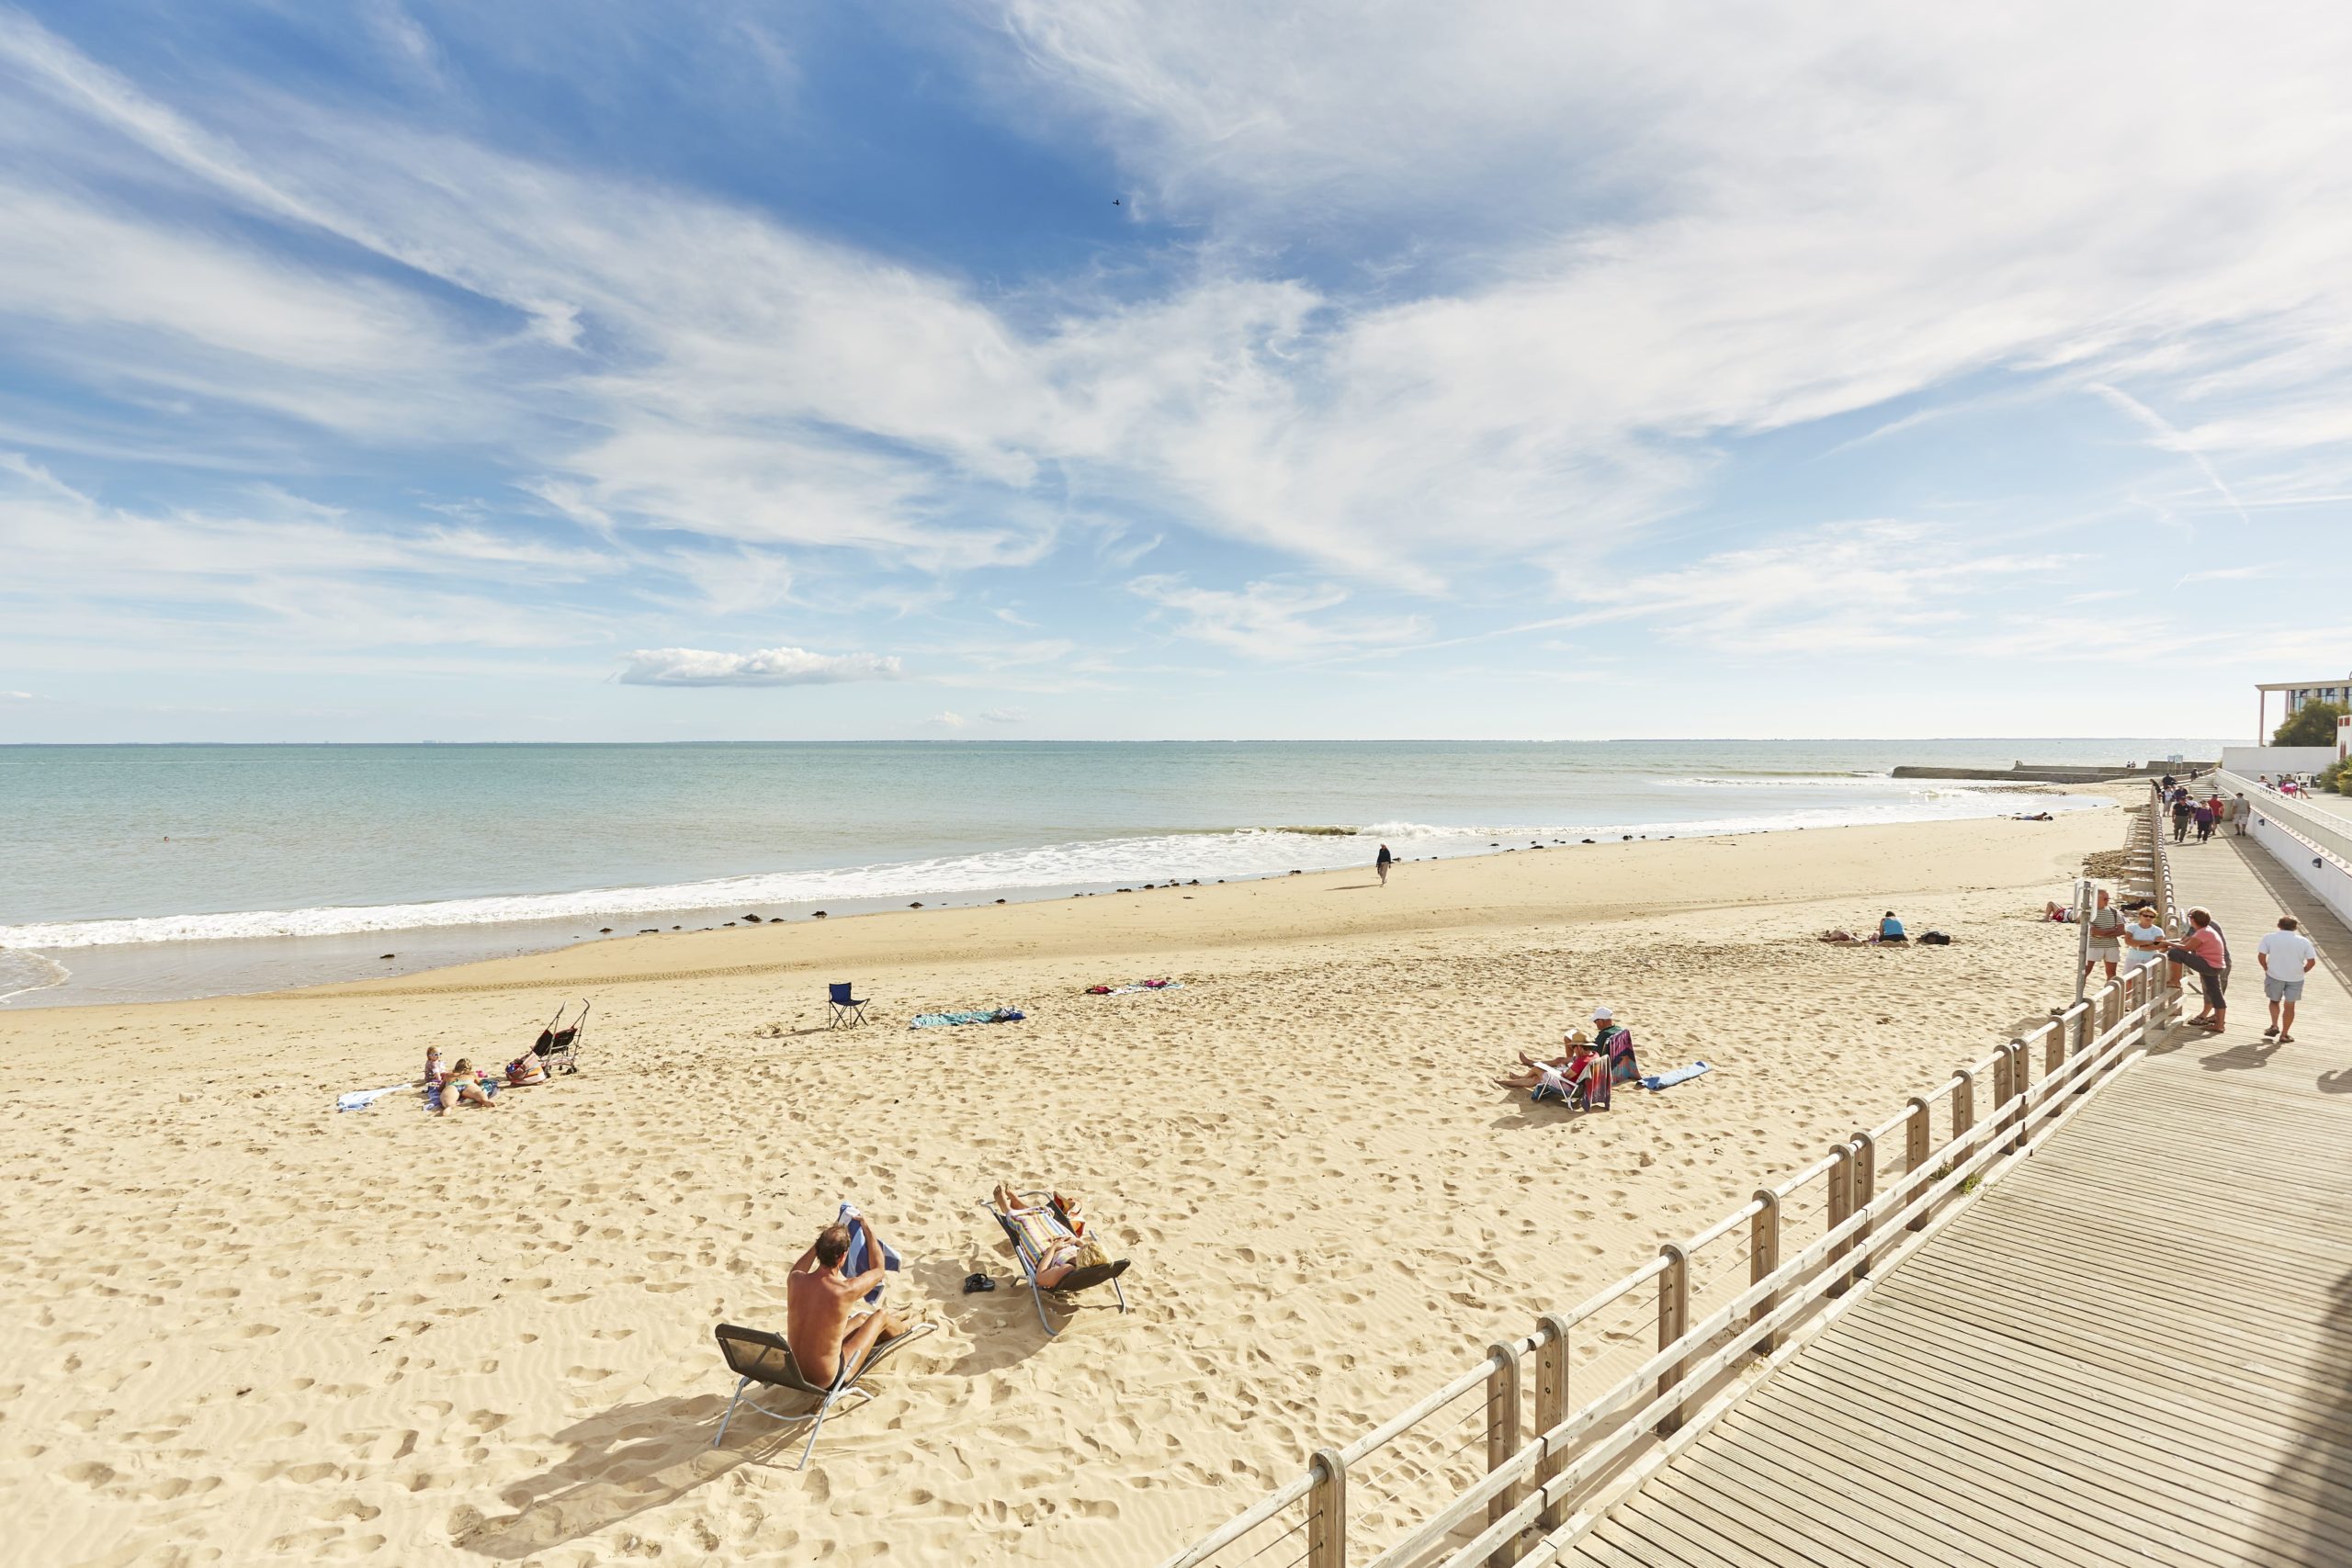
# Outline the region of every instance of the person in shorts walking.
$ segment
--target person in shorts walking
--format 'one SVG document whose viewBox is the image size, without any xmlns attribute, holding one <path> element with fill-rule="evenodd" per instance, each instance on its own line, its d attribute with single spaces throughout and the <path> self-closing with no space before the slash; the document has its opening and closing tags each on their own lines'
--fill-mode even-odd
<svg viewBox="0 0 2352 1568">
<path fill-rule="evenodd" d="M 2316 965 L 2318 956 L 2315 945 L 2299 931 L 2299 923 L 2294 917 L 2280 917 L 2277 930 L 2266 935 L 2257 945 L 2257 959 L 2264 974 L 2264 987 L 2271 1020 L 2262 1037 L 2284 1043 L 2292 1043 L 2291 1030 L 2309 971 Z"/>
</svg>

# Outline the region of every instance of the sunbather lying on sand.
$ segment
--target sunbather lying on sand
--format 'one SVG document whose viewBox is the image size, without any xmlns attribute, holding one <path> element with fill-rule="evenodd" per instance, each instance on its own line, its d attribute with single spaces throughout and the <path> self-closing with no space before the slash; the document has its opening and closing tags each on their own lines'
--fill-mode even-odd
<svg viewBox="0 0 2352 1568">
<path fill-rule="evenodd" d="M 1076 1269 L 1102 1265 L 1111 1260 L 1095 1238 L 1086 1235 L 1080 1202 L 1077 1198 L 1056 1194 L 1060 1215 L 1079 1235 L 1059 1237 L 1046 1246 L 1035 1275 L 1039 1288 L 1052 1290 Z M 1054 1205 L 1025 1204 L 1011 1183 L 1001 1181 L 991 1193 L 991 1203 L 999 1213 L 1014 1221 L 1024 1215 L 1054 1213 Z"/>
<path fill-rule="evenodd" d="M 452 1105 L 469 1102 L 492 1109 L 497 1108 L 492 1093 L 480 1080 L 469 1059 L 460 1058 L 451 1068 L 439 1086 L 437 1095 L 433 1098 L 432 1106 L 435 1115 L 444 1114 Z"/>
</svg>

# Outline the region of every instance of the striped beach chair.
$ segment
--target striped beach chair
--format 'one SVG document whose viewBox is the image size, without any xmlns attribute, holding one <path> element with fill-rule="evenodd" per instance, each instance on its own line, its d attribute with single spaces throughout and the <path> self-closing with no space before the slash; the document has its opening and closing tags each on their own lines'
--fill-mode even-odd
<svg viewBox="0 0 2352 1568">
<path fill-rule="evenodd" d="M 1129 1312 L 1118 1277 L 1130 1266 L 1128 1258 L 1073 1269 L 1051 1288 L 1041 1287 L 1037 1279 L 1043 1259 L 1057 1245 L 1078 1238 L 1077 1233 L 1047 1191 L 1018 1193 L 1026 1207 L 1018 1214 L 1007 1216 L 987 1202 L 981 1205 L 1004 1231 L 1030 1288 L 1040 1322 L 1049 1337 L 1058 1334 L 1044 1308 L 1043 1298 L 1047 1292 L 1066 1301 L 1087 1290 L 1109 1283 L 1114 1291 L 1119 1312 Z"/>
</svg>

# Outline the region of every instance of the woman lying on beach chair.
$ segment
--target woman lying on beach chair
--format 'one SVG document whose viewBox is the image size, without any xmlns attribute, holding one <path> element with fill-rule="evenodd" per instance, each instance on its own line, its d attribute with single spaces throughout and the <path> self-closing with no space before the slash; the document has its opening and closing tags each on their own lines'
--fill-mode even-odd
<svg viewBox="0 0 2352 1568">
<path fill-rule="evenodd" d="M 1564 1036 L 1564 1055 L 1544 1062 L 1521 1055 L 1521 1071 L 1496 1078 L 1497 1087 L 1529 1091 L 1531 1100 L 1560 1100 L 1574 1109 L 1606 1108 L 1608 1097 L 1607 1056 L 1578 1031 Z"/>
<path fill-rule="evenodd" d="M 1040 1321 L 1050 1337 L 1057 1333 L 1043 1309 L 1043 1292 L 1071 1293 L 1107 1282 L 1112 1284 L 1120 1312 L 1129 1311 L 1117 1278 L 1129 1267 L 1129 1259 L 1111 1260 L 1097 1239 L 1086 1234 L 1086 1224 L 1078 1200 L 1052 1192 L 1019 1192 L 1007 1182 L 998 1183 L 988 1207 L 1006 1234 L 1033 1293 Z"/>
</svg>

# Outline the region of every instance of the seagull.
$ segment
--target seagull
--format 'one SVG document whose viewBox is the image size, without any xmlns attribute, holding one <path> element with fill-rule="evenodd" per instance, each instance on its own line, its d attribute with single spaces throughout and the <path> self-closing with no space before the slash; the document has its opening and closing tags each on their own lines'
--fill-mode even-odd
<svg viewBox="0 0 2352 1568">
<path fill-rule="evenodd" d="M 1122 205 L 1120 198 L 1113 198 L 1113 206 L 1117 207 Z"/>
</svg>

